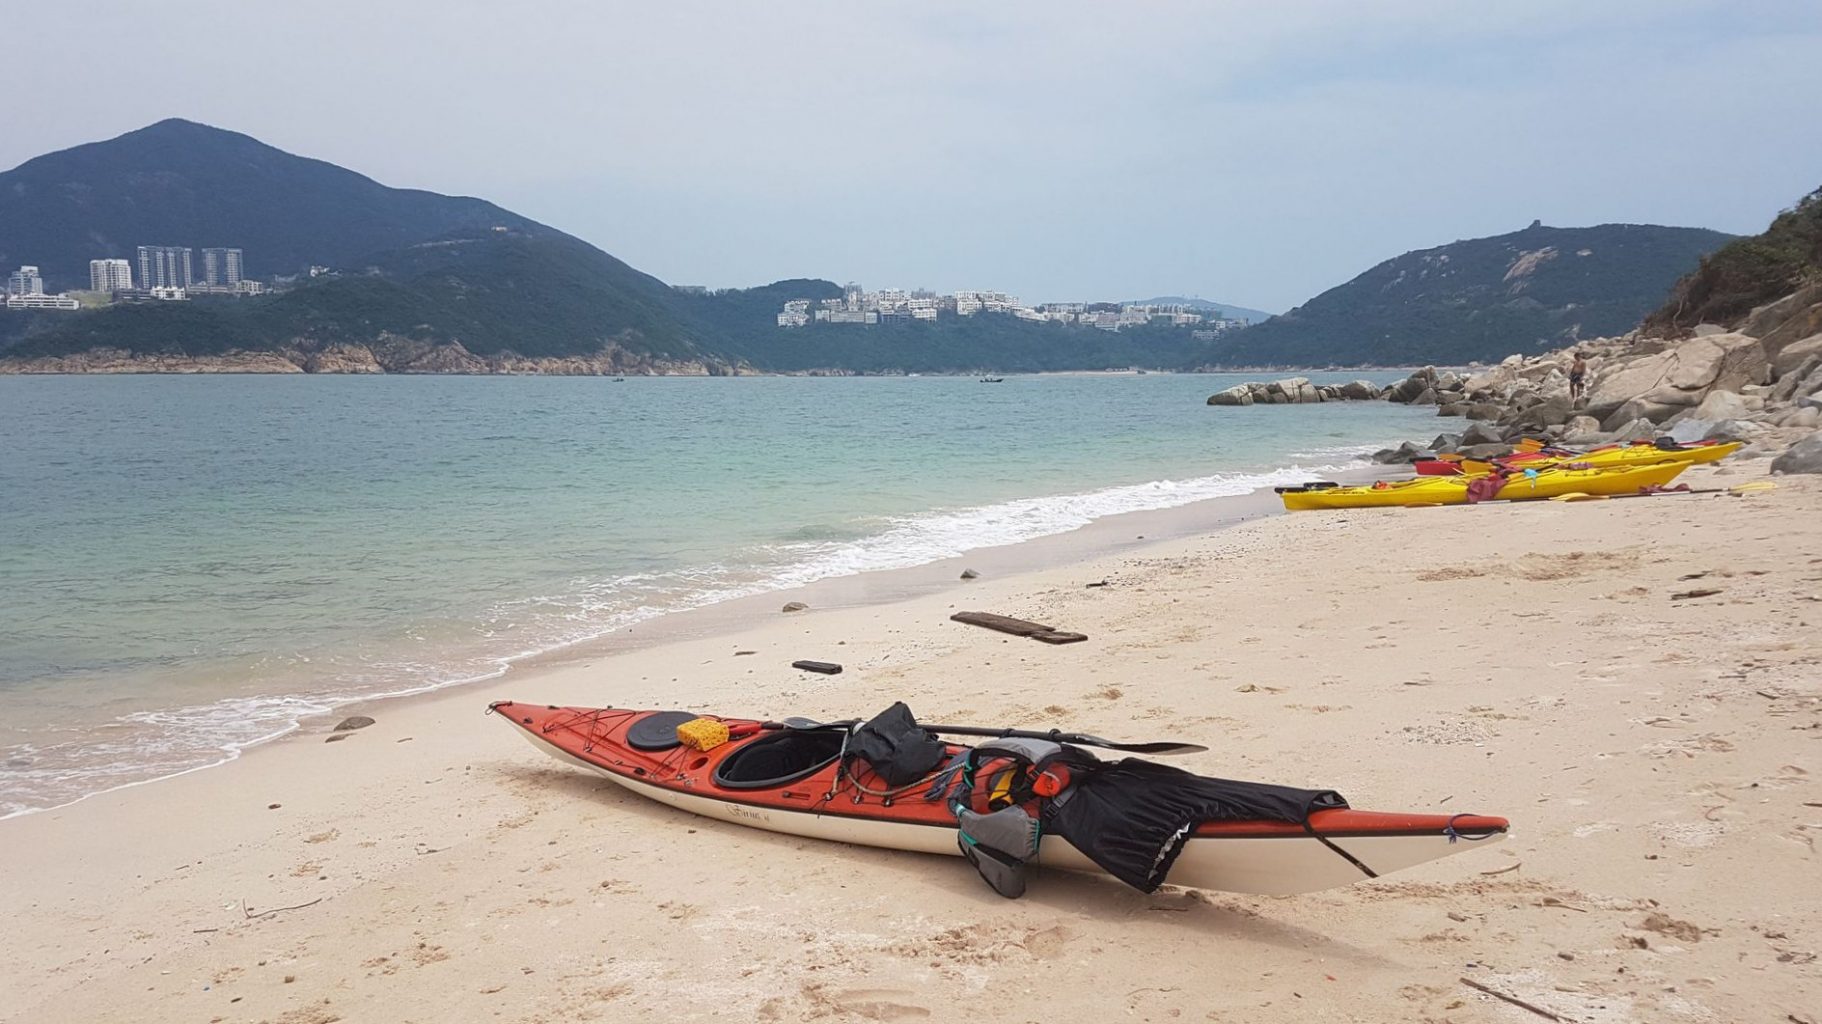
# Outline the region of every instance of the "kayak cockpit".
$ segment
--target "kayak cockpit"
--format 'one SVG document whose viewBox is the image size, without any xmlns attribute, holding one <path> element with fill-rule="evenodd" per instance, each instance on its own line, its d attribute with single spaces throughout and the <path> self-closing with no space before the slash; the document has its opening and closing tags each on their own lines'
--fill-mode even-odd
<svg viewBox="0 0 1822 1024">
<path fill-rule="evenodd" d="M 713 773 L 713 783 L 725 789 L 750 790 L 780 787 L 803 779 L 831 766 L 841 757 L 848 734 L 846 728 L 818 728 L 786 731 L 758 737 L 741 746 L 720 761 Z"/>
</svg>

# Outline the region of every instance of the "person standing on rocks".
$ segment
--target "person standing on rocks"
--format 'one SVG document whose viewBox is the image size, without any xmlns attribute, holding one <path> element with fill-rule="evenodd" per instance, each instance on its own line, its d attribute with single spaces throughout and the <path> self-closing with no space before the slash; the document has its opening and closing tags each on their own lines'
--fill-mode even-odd
<svg viewBox="0 0 1822 1024">
<path fill-rule="evenodd" d="M 1578 350 L 1573 353 L 1573 361 L 1568 376 L 1570 397 L 1572 402 L 1578 401 L 1584 397 L 1587 366 L 1586 360 L 1581 352 Z"/>
</svg>

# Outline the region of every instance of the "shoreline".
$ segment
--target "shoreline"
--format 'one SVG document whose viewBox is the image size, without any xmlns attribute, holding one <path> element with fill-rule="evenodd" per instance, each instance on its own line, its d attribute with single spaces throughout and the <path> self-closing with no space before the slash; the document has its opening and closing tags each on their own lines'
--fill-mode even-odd
<svg viewBox="0 0 1822 1024">
<path fill-rule="evenodd" d="M 814 610 L 883 606 L 927 596 L 964 590 L 973 584 L 958 575 L 968 568 L 992 577 L 1017 576 L 1106 557 L 1150 543 L 1180 539 L 1222 529 L 1284 510 L 1268 486 L 1247 493 L 1200 499 L 1181 505 L 1112 514 L 1071 530 L 975 550 L 913 566 L 863 571 L 668 611 L 600 635 L 501 659 L 497 669 L 480 675 L 331 702 L 325 711 L 303 716 L 271 734 L 224 750 L 221 759 L 100 789 L 57 804 L 0 815 L 0 831 L 11 821 L 72 807 L 92 799 L 235 764 L 255 753 L 317 730 L 330 720 L 432 698 L 448 693 L 670 643 L 708 638 L 733 632 L 766 615 L 777 615 L 782 602 L 801 601 Z M 1382 468 L 1363 463 L 1329 475 L 1348 482 L 1373 476 Z"/>
<path fill-rule="evenodd" d="M 405 1005 L 427 1019 L 613 1020 L 656 1011 L 747 1019 L 912 1020 L 1018 981 L 1100 1018 L 1223 1015 L 1271 1023 L 1374 1011 L 1382 1018 L 1505 1019 L 1455 979 L 1464 973 L 1572 1019 L 1783 1018 L 1822 995 L 1822 898 L 1799 880 L 1813 875 L 1814 732 L 1822 706 L 1811 671 L 1818 570 L 1765 545 L 1715 549 L 1717 530 L 1781 536 L 1807 550 L 1822 538 L 1822 485 L 1796 477 L 1769 494 L 1265 517 L 1027 573 L 998 575 L 889 603 L 754 613 L 730 632 L 680 638 L 381 706 L 377 723 L 330 744 L 325 721 L 232 766 L 9 821 L 0 855 L 11 878 L 0 907 L 16 925 L 0 938 L 0 1019 L 270 1022 L 400 1019 Z M 1381 880 L 1302 897 L 1254 898 L 1167 889 L 1148 897 L 1106 881 L 1044 872 L 1017 903 L 994 897 L 958 861 L 786 838 L 687 816 L 545 759 L 481 712 L 490 699 L 673 707 L 756 716 L 869 714 L 900 698 L 925 719 L 1070 726 L 1124 739 L 1195 738 L 1214 747 L 1180 766 L 1235 778 L 1339 788 L 1360 809 L 1481 811 L 1513 817 L 1512 840 Z M 1052 649 L 946 621 L 965 603 L 1085 631 L 1089 642 Z M 1214 936 L 1240 985 L 1210 986 L 1184 964 Z M 792 657 L 833 657 L 849 670 L 828 678 L 789 670 Z M 1690 472 L 1692 485 L 1750 480 L 1763 465 Z M 1719 595 L 1677 600 L 1697 572 Z"/>
</svg>

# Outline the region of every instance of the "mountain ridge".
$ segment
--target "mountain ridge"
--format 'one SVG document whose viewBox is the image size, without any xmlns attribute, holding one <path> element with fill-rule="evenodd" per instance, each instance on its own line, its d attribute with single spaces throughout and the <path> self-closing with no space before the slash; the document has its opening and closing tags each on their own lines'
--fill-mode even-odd
<svg viewBox="0 0 1822 1024">
<path fill-rule="evenodd" d="M 1707 229 L 1625 224 L 1558 229 L 1536 222 L 1519 231 L 1416 250 L 1389 259 L 1280 315 L 1230 336 L 1215 362 L 1218 366 L 1249 362 L 1300 365 L 1409 365 L 1499 359 L 1515 352 L 1536 352 L 1581 338 L 1626 332 L 1658 305 L 1674 282 L 1733 236 Z"/>
<path fill-rule="evenodd" d="M 363 174 L 319 159 L 288 153 L 245 134 L 178 118 L 169 118 L 119 136 L 38 156 L 0 175 L 0 266 L 38 264 L 51 290 L 88 287 L 88 260 L 107 257 L 133 259 L 138 245 L 228 246 L 244 249 L 248 276 L 297 273 L 314 264 L 336 266 L 451 232 L 502 226 L 529 234 L 555 230 L 478 198 L 386 186 Z"/>
<path fill-rule="evenodd" d="M 1528 229 L 1397 256 L 1275 318 L 1213 340 L 1154 323 L 1111 332 L 987 313 L 906 324 L 777 326 L 773 319 L 785 299 L 837 297 L 841 288 L 829 280 L 805 279 L 705 293 L 671 287 L 579 238 L 476 198 L 392 188 L 349 169 L 285 152 L 243 134 L 169 118 L 135 132 L 33 158 L 0 176 L 0 262 L 39 264 L 52 290 L 86 286 L 89 257 L 130 254 L 134 244 L 222 244 L 243 247 L 250 277 L 318 264 L 336 269 L 279 294 L 239 299 L 200 295 L 186 303 L 123 305 L 85 312 L 0 314 L 0 371 L 84 365 L 84 352 L 109 352 L 108 368 L 139 359 L 160 370 L 248 353 L 285 353 L 282 362 L 308 370 L 376 369 L 393 372 L 727 372 L 743 368 L 782 372 L 1026 372 L 1134 366 L 1161 369 L 1249 366 L 1391 365 L 1496 358 L 1571 336 L 1629 330 L 1702 255 L 1729 237 L 1712 231 L 1639 225 Z M 1262 315 L 1262 311 L 1188 299 L 1183 304 Z"/>
</svg>

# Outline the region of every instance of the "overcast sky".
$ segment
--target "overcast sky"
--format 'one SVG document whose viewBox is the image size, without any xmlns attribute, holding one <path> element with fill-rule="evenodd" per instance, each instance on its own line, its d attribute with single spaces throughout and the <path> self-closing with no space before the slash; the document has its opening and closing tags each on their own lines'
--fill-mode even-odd
<svg viewBox="0 0 1822 1024">
<path fill-rule="evenodd" d="M 1572 0 L 1332 2 L 826 2 L 314 0 L 310 3 L 16 0 L 29 18 L 0 25 L 0 167 L 177 115 L 237 130 L 397 185 L 477 195 L 578 235 L 669 282 L 735 286 L 806 275 L 880 286 L 1006 289 L 1032 302 L 1187 294 L 1279 311 L 1402 251 L 1544 223 L 1652 222 L 1750 232 L 1822 181 L 1822 4 L 1812 0 Z"/>
</svg>

